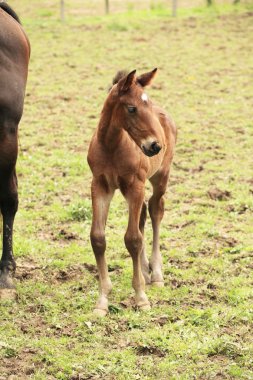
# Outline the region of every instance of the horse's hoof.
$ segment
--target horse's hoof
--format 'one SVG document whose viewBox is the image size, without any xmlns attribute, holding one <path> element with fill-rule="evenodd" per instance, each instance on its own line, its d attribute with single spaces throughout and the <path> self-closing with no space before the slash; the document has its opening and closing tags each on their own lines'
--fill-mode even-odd
<svg viewBox="0 0 253 380">
<path fill-rule="evenodd" d="M 13 279 L 13 274 L 11 271 L 7 270 L 3 270 L 1 271 L 0 272 L 0 289 L 15 289 L 15 285 Z"/>
<path fill-rule="evenodd" d="M 16 300 L 17 298 L 17 293 L 16 289 L 12 288 L 1 289 L 0 287 L 0 300 Z"/>
<path fill-rule="evenodd" d="M 164 282 L 162 281 L 152 281 L 152 285 L 156 287 L 164 287 Z"/>
<path fill-rule="evenodd" d="M 151 307 L 149 303 L 144 305 L 139 306 L 139 309 L 143 311 L 147 311 L 151 310 Z"/>
<path fill-rule="evenodd" d="M 96 316 L 100 317 L 104 317 L 106 316 L 108 311 L 104 309 L 100 309 L 96 308 L 93 310 L 93 314 Z"/>
</svg>

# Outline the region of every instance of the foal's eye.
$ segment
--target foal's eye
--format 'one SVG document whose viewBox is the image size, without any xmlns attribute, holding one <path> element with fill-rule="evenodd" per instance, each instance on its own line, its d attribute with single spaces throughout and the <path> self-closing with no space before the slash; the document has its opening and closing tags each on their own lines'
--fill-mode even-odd
<svg viewBox="0 0 253 380">
<path fill-rule="evenodd" d="M 128 110 L 128 112 L 134 114 L 132 113 L 136 113 L 137 108 L 134 106 L 127 106 Z"/>
</svg>

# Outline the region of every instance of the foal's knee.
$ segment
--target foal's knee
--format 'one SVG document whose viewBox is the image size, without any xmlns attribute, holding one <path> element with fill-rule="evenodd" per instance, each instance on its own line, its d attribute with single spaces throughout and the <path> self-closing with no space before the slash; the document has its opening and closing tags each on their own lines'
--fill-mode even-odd
<svg viewBox="0 0 253 380">
<path fill-rule="evenodd" d="M 95 232 L 91 231 L 90 238 L 93 249 L 96 255 L 97 254 L 104 253 L 104 252 L 106 248 L 106 243 L 105 236 L 104 234 L 99 232 Z"/>
<path fill-rule="evenodd" d="M 136 254 L 141 251 L 143 242 L 143 238 L 141 233 L 139 232 L 135 234 L 129 233 L 127 231 L 124 238 L 126 247 L 130 253 L 131 254 Z"/>
<path fill-rule="evenodd" d="M 162 195 L 160 198 L 156 198 L 152 196 L 149 201 L 149 212 L 152 219 L 162 218 L 164 213 L 164 198 Z"/>
</svg>

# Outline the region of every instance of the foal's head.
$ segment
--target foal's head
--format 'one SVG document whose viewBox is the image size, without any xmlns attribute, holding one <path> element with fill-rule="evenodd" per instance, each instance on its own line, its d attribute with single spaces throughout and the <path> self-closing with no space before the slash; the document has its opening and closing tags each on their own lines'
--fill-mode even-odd
<svg viewBox="0 0 253 380">
<path fill-rule="evenodd" d="M 158 154 L 162 147 L 162 136 L 160 123 L 153 109 L 152 103 L 144 91 L 145 86 L 150 84 L 156 73 L 157 69 L 137 77 L 135 74 L 136 70 L 133 71 L 126 75 L 121 72 L 116 77 L 107 99 L 112 108 L 111 120 L 110 124 L 115 127 L 125 129 L 138 146 L 140 147 L 144 154 L 151 157 L 152 156 Z"/>
</svg>

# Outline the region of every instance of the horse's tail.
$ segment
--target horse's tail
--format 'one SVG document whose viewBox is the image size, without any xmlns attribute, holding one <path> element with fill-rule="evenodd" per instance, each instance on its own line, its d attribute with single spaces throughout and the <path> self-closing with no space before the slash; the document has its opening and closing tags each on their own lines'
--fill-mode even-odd
<svg viewBox="0 0 253 380">
<path fill-rule="evenodd" d="M 21 22 L 18 16 L 14 10 L 5 2 L 0 2 L 0 8 L 1 8 L 7 13 L 14 18 L 17 22 L 21 24 Z"/>
</svg>

